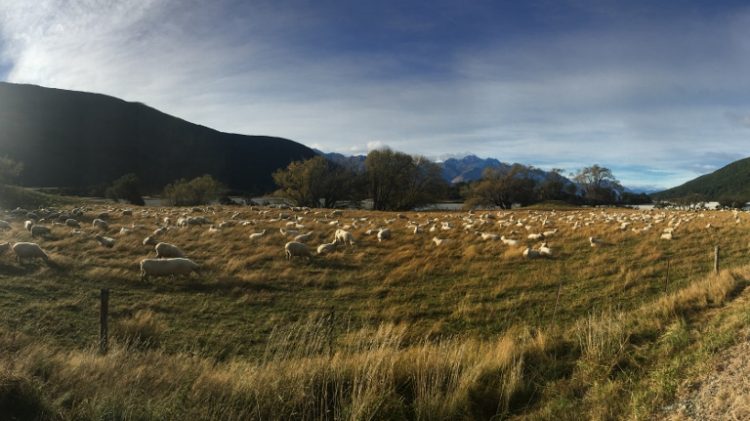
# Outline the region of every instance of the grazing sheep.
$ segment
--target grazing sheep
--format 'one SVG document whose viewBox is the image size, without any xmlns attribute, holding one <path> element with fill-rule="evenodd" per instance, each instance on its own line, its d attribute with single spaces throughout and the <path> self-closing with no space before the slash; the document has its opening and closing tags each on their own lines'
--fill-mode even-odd
<svg viewBox="0 0 750 421">
<path fill-rule="evenodd" d="M 77 220 L 70 218 L 69 218 L 65 220 L 65 225 L 69 227 L 78 229 L 80 228 L 80 224 Z"/>
<path fill-rule="evenodd" d="M 176 246 L 172 244 L 164 242 L 159 242 L 155 247 L 156 254 L 157 258 L 180 258 L 185 257 L 184 252 Z"/>
<path fill-rule="evenodd" d="M 9 250 L 10 250 L 11 247 L 9 242 L 2 242 L 4 243 L 0 243 L 0 254 L 3 254 Z"/>
<path fill-rule="evenodd" d="M 25 242 L 18 242 L 13 245 L 12 248 L 14 252 L 19 263 L 26 259 L 42 258 L 45 262 L 49 261 L 48 255 L 43 251 L 39 245 L 35 243 Z"/>
<path fill-rule="evenodd" d="M 0 220 L 0 229 L 4 230 L 8 230 L 12 229 L 11 225 L 6 221 L 2 220 Z"/>
<path fill-rule="evenodd" d="M 40 225 L 33 225 L 30 230 L 32 238 L 33 237 L 46 237 L 50 235 L 51 231 L 48 227 Z"/>
<path fill-rule="evenodd" d="M 542 240 L 545 238 L 544 234 L 538 233 L 531 233 L 533 234 L 529 234 L 527 238 L 530 240 L 535 241 Z"/>
<path fill-rule="evenodd" d="M 436 246 L 440 246 L 447 241 L 446 239 L 442 239 L 437 237 L 433 237 L 432 240 L 432 241 Z"/>
<path fill-rule="evenodd" d="M 603 241 L 594 237 L 589 237 L 590 246 L 593 247 L 597 247 L 605 244 Z"/>
<path fill-rule="evenodd" d="M 170 258 L 166 259 L 143 259 L 140 263 L 141 275 L 141 279 L 145 280 L 150 276 L 166 276 L 189 275 L 193 272 L 199 273 L 199 266 L 191 260 L 186 258 Z"/>
<path fill-rule="evenodd" d="M 534 250 L 530 247 L 526 247 L 526 248 L 523 252 L 523 257 L 530 259 L 535 258 L 539 258 L 541 254 L 540 253 L 539 251 Z"/>
<path fill-rule="evenodd" d="M 377 238 L 379 242 L 391 238 L 391 233 L 390 229 L 386 228 L 382 228 L 378 231 L 377 236 Z"/>
<path fill-rule="evenodd" d="M 308 241 L 312 238 L 313 232 L 311 231 L 305 234 L 301 234 L 296 236 L 293 241 L 297 242 L 304 243 Z"/>
<path fill-rule="evenodd" d="M 326 243 L 320 244 L 317 248 L 317 253 L 318 255 L 322 255 L 330 253 L 336 250 L 336 243 L 335 241 L 331 243 Z"/>
<path fill-rule="evenodd" d="M 543 242 L 539 248 L 538 250 L 540 255 L 542 256 L 551 257 L 552 255 L 552 251 L 548 246 L 547 242 Z"/>
<path fill-rule="evenodd" d="M 31 231 L 32 226 L 34 225 L 34 221 L 30 220 L 26 220 L 24 223 L 24 227 L 27 231 Z"/>
<path fill-rule="evenodd" d="M 152 236 L 156 237 L 166 233 L 168 230 L 168 228 L 164 227 L 162 227 L 157 229 L 152 232 Z"/>
<path fill-rule="evenodd" d="M 306 244 L 292 241 L 285 244 L 285 249 L 286 259 L 290 260 L 294 257 L 306 257 L 309 259 L 313 257 L 310 250 Z"/>
<path fill-rule="evenodd" d="M 265 229 L 262 231 L 250 234 L 249 237 L 250 240 L 255 240 L 265 235 L 266 231 Z"/>
<path fill-rule="evenodd" d="M 121 228 L 119 232 L 120 235 L 125 235 L 129 234 L 133 232 L 133 230 L 132 228 L 122 227 Z"/>
<path fill-rule="evenodd" d="M 504 236 L 501 236 L 500 238 L 502 242 L 506 245 L 511 246 L 517 246 L 518 244 L 518 240 L 513 239 L 509 239 Z"/>
<path fill-rule="evenodd" d="M 347 244 L 351 246 L 355 243 L 353 235 L 350 232 L 343 229 L 337 229 L 335 232 L 334 239 L 333 243 L 347 245 Z"/>
<path fill-rule="evenodd" d="M 672 232 L 666 232 L 661 235 L 660 239 L 665 240 L 671 240 L 673 239 L 673 235 Z"/>
<path fill-rule="evenodd" d="M 92 220 L 92 226 L 98 229 L 105 231 L 109 229 L 109 224 L 105 221 L 99 218 Z"/>
<path fill-rule="evenodd" d="M 151 236 L 147 236 L 142 242 L 144 246 L 149 245 L 155 245 L 159 242 L 156 239 Z"/>
<path fill-rule="evenodd" d="M 481 232 L 482 233 L 478 233 L 484 241 L 495 241 L 499 239 L 501 237 L 496 234 Z"/>
<path fill-rule="evenodd" d="M 115 240 L 112 238 L 99 235 L 96 235 L 95 238 L 101 245 L 108 248 L 112 248 L 115 244 Z"/>
</svg>

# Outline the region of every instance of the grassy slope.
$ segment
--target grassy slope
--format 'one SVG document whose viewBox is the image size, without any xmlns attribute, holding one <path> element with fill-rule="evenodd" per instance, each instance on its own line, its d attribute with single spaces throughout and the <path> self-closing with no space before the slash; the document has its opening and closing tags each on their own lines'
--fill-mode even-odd
<svg viewBox="0 0 750 421">
<path fill-rule="evenodd" d="M 13 209 L 17 207 L 28 208 L 34 208 L 63 205 L 75 203 L 73 199 L 65 197 L 38 192 L 33 190 L 20 187 L 0 184 L 0 208 Z"/>
<path fill-rule="evenodd" d="M 414 238 L 401 221 L 394 223 L 395 240 L 381 243 L 355 229 L 358 245 L 309 263 L 283 260 L 283 242 L 276 229 L 284 224 L 244 209 L 244 218 L 257 221 L 256 227 L 234 227 L 216 235 L 199 228 L 172 231 L 164 238 L 180 245 L 205 268 L 200 278 L 138 282 L 136 261 L 150 253 L 139 242 L 154 226 L 155 215 L 115 218 L 112 226 L 142 224 L 140 235 L 119 236 L 115 250 L 102 249 L 87 235 L 74 235 L 61 226 L 53 228 L 56 239 L 42 241 L 56 263 L 52 268 L 33 263 L 22 267 L 6 258 L 0 264 L 2 350 L 18 357 L 1 361 L 5 376 L 42 389 L 37 399 L 66 416 L 98 417 L 108 411 L 157 418 L 183 416 L 282 417 L 300 415 L 316 419 L 326 408 L 357 419 L 367 414 L 424 419 L 430 412 L 448 417 L 487 417 L 497 412 L 538 420 L 583 411 L 595 415 L 645 414 L 675 393 L 658 382 L 675 383 L 686 370 L 659 375 L 657 368 L 683 350 L 677 346 L 664 350 L 663 338 L 674 326 L 703 327 L 692 319 L 720 304 L 745 284 L 746 272 L 697 287 L 709 272 L 713 244 L 721 244 L 725 266 L 747 265 L 748 220 L 736 223 L 731 213 L 673 214 L 647 234 L 621 230 L 606 217 L 640 215 L 626 210 L 560 212 L 522 211 L 506 213 L 537 227 L 545 216 L 561 231 L 549 241 L 556 254 L 555 259 L 528 261 L 520 257 L 521 248 L 511 248 L 456 230 L 437 234 L 454 240 L 454 247 L 434 248 L 427 233 Z M 90 347 L 96 342 L 98 287 L 111 287 L 112 331 L 118 344 L 111 355 L 97 358 Z M 670 217 L 692 219 L 681 224 L 672 243 L 657 238 Z M 334 227 L 313 223 L 311 214 L 302 221 L 317 232 L 313 245 L 331 238 Z M 525 229 L 492 225 L 482 229 L 519 238 Z M 0 241 L 29 239 L 20 226 L 1 235 Z M 346 217 L 367 217 L 381 222 L 391 214 L 348 211 Z M 612 245 L 594 250 L 587 245 L 590 234 L 606 239 Z M 591 225 L 574 231 L 566 216 L 591 219 Z M 247 233 L 265 228 L 270 232 L 256 244 L 248 244 Z M 671 261 L 669 295 L 665 295 L 666 258 Z M 460 225 L 459 214 L 430 214 Z M 66 388 L 84 378 L 93 380 L 89 387 Z M 216 222 L 229 218 L 232 209 L 211 216 Z M 182 406 L 185 396 L 194 398 L 192 405 Z M 661 378 L 654 387 L 649 376 Z M 704 229 L 709 220 L 717 229 Z M 562 280 L 559 304 L 555 300 Z M 272 394 L 285 397 L 277 403 Z"/>
<path fill-rule="evenodd" d="M 682 185 L 660 192 L 650 195 L 656 199 L 665 199 L 686 197 L 692 194 L 698 194 L 705 197 L 710 200 L 716 200 L 725 195 L 732 197 L 750 198 L 750 158 L 746 158 L 734 162 L 712 173 L 701 176 Z"/>
</svg>

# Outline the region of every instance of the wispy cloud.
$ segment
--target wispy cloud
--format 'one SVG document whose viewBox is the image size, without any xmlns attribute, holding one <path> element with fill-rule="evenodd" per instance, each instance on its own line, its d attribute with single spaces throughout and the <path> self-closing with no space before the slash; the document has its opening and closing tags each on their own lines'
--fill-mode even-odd
<svg viewBox="0 0 750 421">
<path fill-rule="evenodd" d="M 361 9 L 351 3 L 269 2 L 217 2 L 154 0 L 114 2 L 99 0 L 47 0 L 39 2 L 11 0 L 0 2 L 0 76 L 10 81 L 105 93 L 145 103 L 177 116 L 224 131 L 283 136 L 330 151 L 364 153 L 377 145 L 438 157 L 469 152 L 506 161 L 572 169 L 595 163 L 611 166 L 625 183 L 672 186 L 745 154 L 750 102 L 750 13 L 742 8 L 699 14 L 670 9 L 669 17 L 645 3 L 624 9 L 599 2 L 577 1 L 553 7 L 497 10 L 492 2 L 459 8 L 440 1 L 427 16 L 424 10 L 372 5 Z"/>
</svg>

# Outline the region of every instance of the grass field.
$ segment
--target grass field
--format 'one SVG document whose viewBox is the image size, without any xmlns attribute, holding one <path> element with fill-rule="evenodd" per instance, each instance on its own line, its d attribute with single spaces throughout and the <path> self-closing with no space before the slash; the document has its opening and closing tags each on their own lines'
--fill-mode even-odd
<svg viewBox="0 0 750 421">
<path fill-rule="evenodd" d="M 239 207 L 205 209 L 148 208 L 124 217 L 120 210 L 96 206 L 85 210 L 80 231 L 49 222 L 53 236 L 36 240 L 50 255 L 52 263 L 36 262 L 17 263 L 10 252 L 0 258 L 0 409 L 19 418 L 102 419 L 597 419 L 648 418 L 672 398 L 683 378 L 702 369 L 710 356 L 734 342 L 737 331 L 749 324 L 741 298 L 750 275 L 750 214 L 607 209 L 525 210 L 469 214 L 465 212 L 385 213 L 346 210 L 337 216 L 323 210 L 300 211 Z M 172 227 L 158 239 L 178 245 L 201 266 L 201 274 L 188 277 L 139 279 L 138 261 L 155 253 L 141 242 L 168 217 L 174 222 L 183 214 L 206 216 L 214 225 L 227 221 L 234 224 L 210 233 L 208 226 Z M 356 238 L 355 246 L 339 246 L 335 254 L 286 261 L 283 246 L 290 239 L 278 230 L 297 223 L 301 233 L 312 231 L 311 248 L 333 239 L 335 229 L 346 226 Z M 105 356 L 97 355 L 99 288 L 110 288 L 111 351 Z M 537 247 L 526 235 L 555 230 L 547 239 L 553 257 L 526 259 L 521 254 L 526 245 Z M 112 250 L 98 245 L 91 219 L 109 210 L 110 236 L 117 241 Z M 0 233 L 0 241 L 32 241 L 20 217 L 4 216 L 14 229 Z M 511 247 L 498 240 L 483 241 L 476 232 L 493 233 L 520 241 Z M 381 242 L 365 231 L 388 226 L 393 238 Z M 721 246 L 721 275 L 712 275 L 714 245 Z M 664 228 L 673 228 L 673 240 L 660 240 Z M 431 241 L 434 236 L 449 240 L 438 247 Z M 263 230 L 267 233 L 254 241 L 248 235 Z M 421 233 L 413 234 L 413 224 L 421 225 Z M 591 236 L 602 242 L 591 248 Z M 121 226 L 132 230 L 120 235 Z"/>
</svg>

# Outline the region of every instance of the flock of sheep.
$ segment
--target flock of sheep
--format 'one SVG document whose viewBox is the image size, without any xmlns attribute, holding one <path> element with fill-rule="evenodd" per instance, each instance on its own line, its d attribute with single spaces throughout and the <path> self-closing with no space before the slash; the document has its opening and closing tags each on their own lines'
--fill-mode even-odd
<svg viewBox="0 0 750 421">
<path fill-rule="evenodd" d="M 660 239 L 669 241 L 678 238 L 682 225 L 701 218 L 713 219 L 716 215 L 698 211 L 686 212 L 670 212 L 658 210 L 632 211 L 590 209 L 570 211 L 530 211 L 522 213 L 512 211 L 482 212 L 417 213 L 399 214 L 284 207 L 266 208 L 241 208 L 239 212 L 230 213 L 218 208 L 144 208 L 135 212 L 130 209 L 110 209 L 102 211 L 84 207 L 70 209 L 43 209 L 32 211 L 21 209 L 6 212 L 6 220 L 0 220 L 0 230 L 11 230 L 14 224 L 21 226 L 35 239 L 45 240 L 54 234 L 52 228 L 61 227 L 79 235 L 88 236 L 102 247 L 113 248 L 118 241 L 117 237 L 148 233 L 142 241 L 143 246 L 153 247 L 154 257 L 143 258 L 140 262 L 141 279 L 153 276 L 188 275 L 199 270 L 199 265 L 188 257 L 178 245 L 159 240 L 174 230 L 204 230 L 213 235 L 227 230 L 246 227 L 248 245 L 270 235 L 279 235 L 287 241 L 284 246 L 285 259 L 302 258 L 310 259 L 335 252 L 340 247 L 356 246 L 358 238 L 373 236 L 379 243 L 390 241 L 395 235 L 429 239 L 433 247 L 444 247 L 458 241 L 457 235 L 476 235 L 477 241 L 494 242 L 517 250 L 525 259 L 552 258 L 555 254 L 550 242 L 557 241 L 563 227 L 570 232 L 596 225 L 596 232 L 606 236 L 606 229 L 643 235 L 656 231 Z M 0 254 L 12 250 L 20 264 L 29 259 L 41 259 L 49 263 L 50 257 L 37 242 L 0 243 Z M 611 244 L 605 239 L 589 236 L 589 246 L 599 247 Z M 309 243 L 324 236 L 332 240 L 313 246 Z M 740 223 L 740 212 L 733 211 L 734 222 Z M 715 229 L 715 225 L 708 221 L 704 229 Z"/>
</svg>

